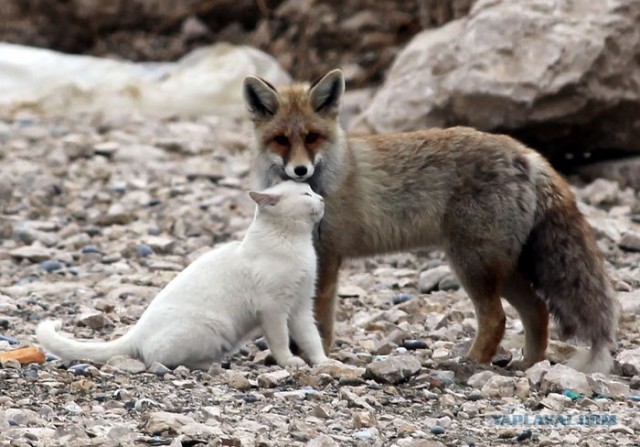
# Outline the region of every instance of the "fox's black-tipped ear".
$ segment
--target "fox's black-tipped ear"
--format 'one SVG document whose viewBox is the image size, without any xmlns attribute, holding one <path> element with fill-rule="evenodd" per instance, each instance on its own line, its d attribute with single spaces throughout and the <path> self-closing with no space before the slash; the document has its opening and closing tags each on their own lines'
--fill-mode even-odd
<svg viewBox="0 0 640 447">
<path fill-rule="evenodd" d="M 279 102 L 277 91 L 269 82 L 257 77 L 250 76 L 244 79 L 243 88 L 243 96 L 250 113 L 255 117 L 260 118 L 269 118 L 276 114 Z"/>
<path fill-rule="evenodd" d="M 269 206 L 273 206 L 277 204 L 280 200 L 282 196 L 273 194 L 268 194 L 255 191 L 250 191 L 249 194 L 250 198 L 260 207 Z"/>
<path fill-rule="evenodd" d="M 312 107 L 317 113 L 324 114 L 334 114 L 338 112 L 342 96 L 345 90 L 345 82 L 343 74 L 340 69 L 334 69 L 328 73 L 311 85 L 309 93 Z"/>
</svg>

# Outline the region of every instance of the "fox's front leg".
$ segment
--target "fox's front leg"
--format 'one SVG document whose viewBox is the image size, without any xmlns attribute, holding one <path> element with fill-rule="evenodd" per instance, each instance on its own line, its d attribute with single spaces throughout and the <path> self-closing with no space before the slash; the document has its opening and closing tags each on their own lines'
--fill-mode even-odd
<svg viewBox="0 0 640 447">
<path fill-rule="evenodd" d="M 336 309 L 337 291 L 338 277 L 342 259 L 338 256 L 320 251 L 319 256 L 318 277 L 317 282 L 315 304 L 315 315 L 318 325 L 318 327 L 323 343 L 324 352 L 328 355 L 333 344 L 334 338 L 334 325 Z"/>
</svg>

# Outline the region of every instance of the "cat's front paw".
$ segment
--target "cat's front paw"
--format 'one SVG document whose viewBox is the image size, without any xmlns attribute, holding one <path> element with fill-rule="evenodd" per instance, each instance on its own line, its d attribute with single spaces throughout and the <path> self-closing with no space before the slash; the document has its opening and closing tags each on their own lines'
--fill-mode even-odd
<svg viewBox="0 0 640 447">
<path fill-rule="evenodd" d="M 301 358 L 297 356 L 293 356 L 291 357 L 285 361 L 283 365 L 281 365 L 282 367 L 291 368 L 299 368 L 305 366 L 306 366 L 306 362 Z"/>
<path fill-rule="evenodd" d="M 338 362 L 333 360 L 326 356 L 320 356 L 310 359 L 310 362 L 312 366 L 323 364 L 330 364 L 333 362 Z"/>
</svg>

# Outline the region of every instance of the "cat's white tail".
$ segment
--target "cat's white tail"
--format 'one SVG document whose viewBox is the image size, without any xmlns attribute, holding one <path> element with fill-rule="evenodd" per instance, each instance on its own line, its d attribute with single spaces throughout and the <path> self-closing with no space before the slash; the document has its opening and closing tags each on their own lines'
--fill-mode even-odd
<svg viewBox="0 0 640 447">
<path fill-rule="evenodd" d="M 134 344 L 133 335 L 131 331 L 116 340 L 105 342 L 98 342 L 80 341 L 68 338 L 56 332 L 61 328 L 61 321 L 48 320 L 42 322 L 37 326 L 36 333 L 38 341 L 45 349 L 65 360 L 89 360 L 101 363 L 106 363 L 112 356 L 121 355 L 136 356 L 136 349 Z"/>
</svg>

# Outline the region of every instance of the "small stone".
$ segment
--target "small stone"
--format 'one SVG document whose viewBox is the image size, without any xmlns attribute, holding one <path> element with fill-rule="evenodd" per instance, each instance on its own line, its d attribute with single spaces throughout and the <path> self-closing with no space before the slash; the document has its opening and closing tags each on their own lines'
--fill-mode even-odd
<svg viewBox="0 0 640 447">
<path fill-rule="evenodd" d="M 515 392 L 516 396 L 522 400 L 526 400 L 529 396 L 531 389 L 529 379 L 525 377 L 520 377 L 516 382 L 515 388 Z"/>
<path fill-rule="evenodd" d="M 427 349 L 428 347 L 427 343 L 421 340 L 405 340 L 402 346 L 406 349 L 410 351 L 421 349 Z"/>
<path fill-rule="evenodd" d="M 353 413 L 353 425 L 355 429 L 358 429 L 366 427 L 372 427 L 376 425 L 377 420 L 374 412 L 368 411 L 358 411 Z"/>
<path fill-rule="evenodd" d="M 70 384 L 70 391 L 73 393 L 85 393 L 83 394 L 89 393 L 95 390 L 97 386 L 95 383 L 87 379 L 80 379 Z"/>
<path fill-rule="evenodd" d="M 101 312 L 87 312 L 82 314 L 78 317 L 78 321 L 79 325 L 84 326 L 90 327 L 91 329 L 98 330 L 103 328 L 110 323 L 106 316 Z"/>
<path fill-rule="evenodd" d="M 640 348 L 634 348 L 636 349 L 624 350 L 617 355 L 616 359 L 620 364 L 625 375 L 632 376 L 640 373 Z"/>
<path fill-rule="evenodd" d="M 528 429 L 522 432 L 516 437 L 516 441 L 521 442 L 531 438 L 532 436 L 532 430 Z"/>
<path fill-rule="evenodd" d="M 374 438 L 377 432 L 378 431 L 373 428 L 369 428 L 369 429 L 362 430 L 360 431 L 354 432 L 352 436 L 357 439 L 362 440 L 369 440 Z"/>
<path fill-rule="evenodd" d="M 263 373 L 257 376 L 258 385 L 262 388 L 274 388 L 284 383 L 291 375 L 287 370 L 283 369 L 278 369 L 278 370 L 266 373 Z"/>
<path fill-rule="evenodd" d="M 616 424 L 611 427 L 610 430 L 613 433 L 618 433 L 627 435 L 632 436 L 634 435 L 634 430 L 624 425 L 620 424 Z"/>
<path fill-rule="evenodd" d="M 443 348 L 438 348 L 433 351 L 431 358 L 435 361 L 441 361 L 445 360 L 449 358 L 451 354 L 450 350 Z"/>
<path fill-rule="evenodd" d="M 344 298 L 356 298 L 367 295 L 366 291 L 360 287 L 356 286 L 345 285 L 340 287 L 337 293 L 339 297 Z"/>
<path fill-rule="evenodd" d="M 42 262 L 47 260 L 51 257 L 51 253 L 49 249 L 40 245 L 34 245 L 22 247 L 12 250 L 8 253 L 13 257 L 19 259 L 26 259 L 32 262 Z"/>
<path fill-rule="evenodd" d="M 640 233 L 632 232 L 625 232 L 622 236 L 618 242 L 618 246 L 624 250 L 637 252 L 640 251 Z"/>
<path fill-rule="evenodd" d="M 162 377 L 166 374 L 170 374 L 172 372 L 169 368 L 162 364 L 158 362 L 153 362 L 148 369 L 148 371 L 160 377 Z"/>
<path fill-rule="evenodd" d="M 383 360 L 370 363 L 366 368 L 365 377 L 370 378 L 382 383 L 389 383 L 393 384 L 401 382 L 406 379 L 419 372 L 421 368 L 421 364 L 415 357 L 408 355 L 399 355 Z"/>
<path fill-rule="evenodd" d="M 50 273 L 59 270 L 63 268 L 63 264 L 58 261 L 54 260 L 49 260 L 42 262 L 41 262 L 38 267 L 45 271 Z"/>
<path fill-rule="evenodd" d="M 154 251 L 160 253 L 166 254 L 171 252 L 175 246 L 176 242 L 173 238 L 160 236 L 149 236 L 144 239 L 144 243 L 148 246 Z"/>
<path fill-rule="evenodd" d="M 640 375 L 635 374 L 630 380 L 630 388 L 636 390 L 640 390 Z"/>
<path fill-rule="evenodd" d="M 176 413 L 162 411 L 150 413 L 146 424 L 145 423 L 145 428 L 148 433 L 152 435 L 159 435 L 165 432 L 172 434 L 177 433 L 180 428 L 188 424 L 196 423 L 194 419 L 188 416 Z"/>
<path fill-rule="evenodd" d="M 237 372 L 229 371 L 225 376 L 225 380 L 229 387 L 241 391 L 245 391 L 251 389 L 252 386 L 249 380 L 244 374 Z"/>
<path fill-rule="evenodd" d="M 497 375 L 494 375 L 482 386 L 481 391 L 483 397 L 488 398 L 496 398 L 512 396 L 515 394 L 516 384 L 516 378 Z"/>
<path fill-rule="evenodd" d="M 96 246 L 92 245 L 86 245 L 82 247 L 81 252 L 81 253 L 85 254 L 94 253 L 98 254 L 102 254 L 102 253 Z"/>
<path fill-rule="evenodd" d="M 441 435 L 445 433 L 445 428 L 439 425 L 432 425 L 430 429 L 431 433 L 435 434 L 436 435 Z"/>
<path fill-rule="evenodd" d="M 122 371 L 134 374 L 145 372 L 147 368 L 144 363 L 140 361 L 127 356 L 115 356 L 108 360 L 107 365 Z"/>
<path fill-rule="evenodd" d="M 421 293 L 428 293 L 436 289 L 439 283 L 443 278 L 451 273 L 450 268 L 446 265 L 442 265 L 423 272 L 419 276 L 418 288 Z"/>
<path fill-rule="evenodd" d="M 306 447 L 337 447 L 341 446 L 328 435 L 321 435 L 309 441 L 306 445 Z"/>
<path fill-rule="evenodd" d="M 95 366 L 85 363 L 80 363 L 71 366 L 66 370 L 77 376 L 81 376 L 86 377 L 99 375 L 99 372 Z"/>
<path fill-rule="evenodd" d="M 475 373 L 467 379 L 467 385 L 477 389 L 481 389 L 488 381 L 497 376 L 497 374 L 491 371 L 482 371 Z"/>
<path fill-rule="evenodd" d="M 585 374 L 561 364 L 556 364 L 543 376 L 541 383 L 541 390 L 545 392 L 562 391 L 566 389 L 589 396 L 591 395 L 592 390 Z"/>
<path fill-rule="evenodd" d="M 512 353 L 508 350 L 505 349 L 500 345 L 497 352 L 492 359 L 491 363 L 496 366 L 505 368 L 511 362 L 512 358 Z"/>
<path fill-rule="evenodd" d="M 107 157 L 112 157 L 114 153 L 118 151 L 120 147 L 120 144 L 113 142 L 105 142 L 96 144 L 93 148 L 95 154 Z"/>
<path fill-rule="evenodd" d="M 604 374 L 594 373 L 586 377 L 594 393 L 600 396 L 618 399 L 626 399 L 630 393 L 630 389 L 629 385 L 618 381 L 612 380 Z"/>
<path fill-rule="evenodd" d="M 314 366 L 311 370 L 311 375 L 316 375 L 327 374 L 333 378 L 339 380 L 343 383 L 355 382 L 362 379 L 366 371 L 365 368 L 359 367 L 336 361 L 329 361 Z"/>
<path fill-rule="evenodd" d="M 551 365 L 548 360 L 544 360 L 533 365 L 525 371 L 526 377 L 530 380 L 533 385 L 538 386 L 541 382 L 543 376 L 551 369 Z"/>
<path fill-rule="evenodd" d="M 264 337 L 262 337 L 255 340 L 255 344 L 258 349 L 262 351 L 265 351 L 269 349 L 268 343 Z"/>
<path fill-rule="evenodd" d="M 15 345 L 19 344 L 19 340 L 13 337 L 5 335 L 0 335 L 0 341 L 5 341 L 7 342 L 11 345 Z"/>
<path fill-rule="evenodd" d="M 446 291 L 449 290 L 457 290 L 461 287 L 456 277 L 452 274 L 448 274 L 441 279 L 438 284 L 438 290 Z"/>
<path fill-rule="evenodd" d="M 147 245 L 142 244 L 142 245 L 137 246 L 136 250 L 137 250 L 138 255 L 141 257 L 147 257 L 153 254 L 153 249 Z"/>
<path fill-rule="evenodd" d="M 401 304 L 415 299 L 415 296 L 411 294 L 404 293 L 400 293 L 400 294 L 394 296 L 392 302 L 395 305 Z"/>
</svg>

